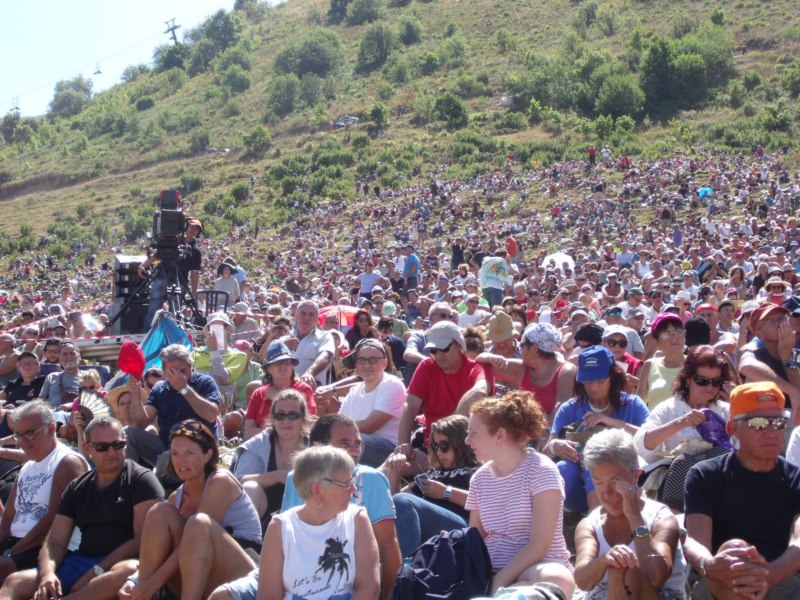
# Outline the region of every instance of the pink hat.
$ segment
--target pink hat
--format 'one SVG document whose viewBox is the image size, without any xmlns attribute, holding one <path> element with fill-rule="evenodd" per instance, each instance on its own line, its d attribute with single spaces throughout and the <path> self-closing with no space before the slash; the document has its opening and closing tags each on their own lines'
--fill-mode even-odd
<svg viewBox="0 0 800 600">
<path fill-rule="evenodd" d="M 232 348 L 243 352 L 247 351 L 252 350 L 252 345 L 249 341 L 245 340 L 237 340 L 232 343 Z"/>
</svg>

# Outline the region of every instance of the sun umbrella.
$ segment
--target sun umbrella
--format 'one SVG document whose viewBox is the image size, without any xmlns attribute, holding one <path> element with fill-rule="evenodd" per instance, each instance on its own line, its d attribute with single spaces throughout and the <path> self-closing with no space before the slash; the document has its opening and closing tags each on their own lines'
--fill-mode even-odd
<svg viewBox="0 0 800 600">
<path fill-rule="evenodd" d="M 339 323 L 339 327 L 351 327 L 355 324 L 356 314 L 359 310 L 357 307 L 346 305 L 340 305 L 336 304 L 322 308 L 319 312 L 318 322 L 320 325 L 324 324 L 325 320 L 330 314 L 334 314 L 338 315 Z"/>
</svg>

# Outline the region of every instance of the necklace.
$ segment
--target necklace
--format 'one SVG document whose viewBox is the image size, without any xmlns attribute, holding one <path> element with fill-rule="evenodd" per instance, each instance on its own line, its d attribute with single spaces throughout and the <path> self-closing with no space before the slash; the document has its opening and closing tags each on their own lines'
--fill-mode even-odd
<svg viewBox="0 0 800 600">
<path fill-rule="evenodd" d="M 588 404 L 591 411 L 597 413 L 603 413 L 607 410 L 608 406 L 608 405 L 604 407 L 600 408 L 597 407 L 592 404 L 591 401 L 588 401 Z"/>
</svg>

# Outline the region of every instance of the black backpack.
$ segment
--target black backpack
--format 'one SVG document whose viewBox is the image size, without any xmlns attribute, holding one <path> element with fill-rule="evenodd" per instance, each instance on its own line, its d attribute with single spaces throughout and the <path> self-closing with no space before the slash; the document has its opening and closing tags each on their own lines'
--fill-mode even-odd
<svg viewBox="0 0 800 600">
<path fill-rule="evenodd" d="M 417 548 L 399 570 L 395 585 L 390 596 L 390 600 L 467 600 L 479 596 L 489 595 L 492 578 L 492 572 L 489 554 L 480 533 L 474 528 L 464 528 L 447 532 L 434 536 Z"/>
</svg>

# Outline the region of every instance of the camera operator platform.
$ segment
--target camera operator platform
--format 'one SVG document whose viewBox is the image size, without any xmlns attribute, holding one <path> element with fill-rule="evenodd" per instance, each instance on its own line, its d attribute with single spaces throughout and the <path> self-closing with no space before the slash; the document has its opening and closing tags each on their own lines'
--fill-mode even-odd
<svg viewBox="0 0 800 600">
<path fill-rule="evenodd" d="M 152 246 L 155 250 L 139 267 L 139 275 L 143 280 L 137 289 L 108 323 L 101 334 L 109 331 L 111 327 L 137 299 L 142 299 L 149 287 L 149 302 L 147 314 L 144 322 L 145 332 L 149 331 L 157 311 L 161 310 L 165 301 L 169 303 L 169 312 L 180 317 L 184 305 L 191 308 L 195 324 L 202 326 L 205 319 L 197 308 L 196 295 L 201 267 L 202 256 L 197 244 L 197 238 L 202 231 L 202 224 L 198 219 L 185 217 L 180 198 L 180 192 L 176 190 L 161 190 L 153 221 Z"/>
</svg>

